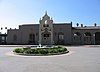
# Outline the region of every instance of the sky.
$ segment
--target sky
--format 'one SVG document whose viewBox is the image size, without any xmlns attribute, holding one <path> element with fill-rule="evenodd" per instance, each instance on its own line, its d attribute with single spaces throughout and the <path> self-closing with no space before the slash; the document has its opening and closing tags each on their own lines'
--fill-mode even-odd
<svg viewBox="0 0 100 72">
<path fill-rule="evenodd" d="M 49 16 L 54 20 L 54 23 L 60 23 L 58 22 L 62 23 L 65 22 L 63 23 L 68 23 L 72 21 L 74 27 L 75 25 L 76 27 L 76 23 L 83 24 L 85 26 L 93 26 L 96 22 L 99 27 L 100 25 L 100 0 L 0 0 L 0 27 L 3 27 L 3 30 L 0 30 L 1 32 L 5 32 L 5 31 L 4 27 L 8 27 L 8 29 L 11 28 L 18 28 L 19 25 L 26 24 L 32 24 L 39 23 L 39 19 L 45 14 L 45 11 L 47 11 Z"/>
</svg>

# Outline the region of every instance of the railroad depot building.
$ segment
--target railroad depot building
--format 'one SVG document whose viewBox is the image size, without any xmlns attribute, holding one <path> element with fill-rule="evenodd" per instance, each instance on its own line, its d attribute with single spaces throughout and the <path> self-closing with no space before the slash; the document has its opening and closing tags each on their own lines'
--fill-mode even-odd
<svg viewBox="0 0 100 72">
<path fill-rule="evenodd" d="M 72 22 L 68 23 L 54 23 L 52 19 L 52 18 L 49 17 L 47 13 L 45 13 L 45 15 L 39 20 L 39 24 L 27 24 L 19 25 L 19 29 L 8 29 L 7 34 L 7 44 L 33 44 L 33 45 L 37 44 L 48 45 L 57 44 L 61 44 L 65 45 L 72 44 L 82 45 L 87 44 L 100 44 L 100 26 L 96 26 L 96 22 L 94 25 L 95 26 L 83 26 L 82 23 L 80 27 L 72 27 Z"/>
</svg>

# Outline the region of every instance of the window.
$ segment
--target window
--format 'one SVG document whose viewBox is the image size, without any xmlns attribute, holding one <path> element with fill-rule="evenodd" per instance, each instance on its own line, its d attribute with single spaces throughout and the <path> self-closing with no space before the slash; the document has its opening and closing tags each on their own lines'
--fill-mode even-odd
<svg viewBox="0 0 100 72">
<path fill-rule="evenodd" d="M 49 37 L 49 34 L 44 34 L 44 37 Z"/>
<path fill-rule="evenodd" d="M 59 35 L 59 39 L 62 40 L 64 39 L 64 35 Z"/>
<path fill-rule="evenodd" d="M 64 40 L 64 35 L 61 31 L 59 34 L 58 32 L 58 39 L 60 40 Z"/>
<path fill-rule="evenodd" d="M 46 19 L 45 22 L 43 26 L 44 27 L 49 27 L 48 22 Z"/>
<path fill-rule="evenodd" d="M 44 24 L 43 27 L 49 27 L 49 25 L 48 24 Z"/>
<path fill-rule="evenodd" d="M 60 44 L 64 44 L 64 35 L 61 31 L 59 34 L 58 32 L 58 42 L 56 43 Z"/>
<path fill-rule="evenodd" d="M 45 20 L 45 24 L 48 24 L 48 22 L 49 21 Z"/>
</svg>

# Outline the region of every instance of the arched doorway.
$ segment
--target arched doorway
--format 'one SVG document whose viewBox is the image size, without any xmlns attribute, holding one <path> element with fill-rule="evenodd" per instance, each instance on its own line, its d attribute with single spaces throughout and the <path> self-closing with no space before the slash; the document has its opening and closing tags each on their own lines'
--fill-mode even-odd
<svg viewBox="0 0 100 72">
<path fill-rule="evenodd" d="M 92 39 L 91 34 L 90 32 L 86 32 L 85 34 L 84 32 L 84 44 L 91 44 L 92 43 L 91 40 L 92 40 L 91 37 Z"/>
<path fill-rule="evenodd" d="M 8 44 L 6 43 L 7 41 L 7 34 L 0 34 L 0 44 Z"/>
<path fill-rule="evenodd" d="M 74 35 L 74 39 L 73 37 L 74 41 L 73 39 L 74 44 L 81 44 L 81 36 L 80 32 L 75 32 Z"/>
<path fill-rule="evenodd" d="M 95 35 L 95 44 L 100 44 L 100 32 L 96 32 Z"/>
</svg>

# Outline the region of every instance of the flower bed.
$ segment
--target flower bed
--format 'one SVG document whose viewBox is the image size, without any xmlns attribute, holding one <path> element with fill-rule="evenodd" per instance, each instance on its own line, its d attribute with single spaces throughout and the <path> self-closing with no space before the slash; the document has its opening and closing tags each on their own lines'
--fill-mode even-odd
<svg viewBox="0 0 100 72">
<path fill-rule="evenodd" d="M 13 50 L 15 51 L 12 51 L 16 54 L 23 55 L 55 55 L 64 54 L 69 52 L 66 48 L 58 46 L 59 47 L 47 48 L 17 48 Z"/>
</svg>

